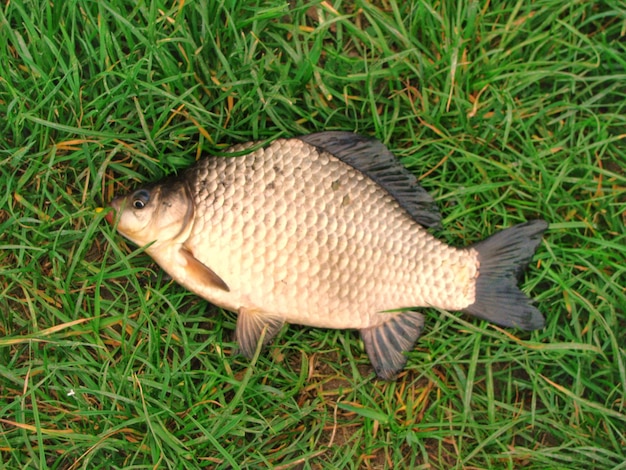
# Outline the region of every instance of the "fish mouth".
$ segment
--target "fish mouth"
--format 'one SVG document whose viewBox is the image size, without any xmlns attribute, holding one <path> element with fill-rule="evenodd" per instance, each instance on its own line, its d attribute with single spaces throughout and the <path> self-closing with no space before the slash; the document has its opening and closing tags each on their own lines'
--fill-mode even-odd
<svg viewBox="0 0 626 470">
<path fill-rule="evenodd" d="M 107 222 L 112 225 L 113 225 L 116 219 L 116 216 L 121 206 L 119 198 L 114 198 L 110 203 L 108 207 L 109 211 L 104 217 Z"/>
<path fill-rule="evenodd" d="M 109 224 L 113 225 L 114 221 L 115 211 L 111 206 L 110 208 L 111 210 L 105 215 L 105 219 Z"/>
</svg>

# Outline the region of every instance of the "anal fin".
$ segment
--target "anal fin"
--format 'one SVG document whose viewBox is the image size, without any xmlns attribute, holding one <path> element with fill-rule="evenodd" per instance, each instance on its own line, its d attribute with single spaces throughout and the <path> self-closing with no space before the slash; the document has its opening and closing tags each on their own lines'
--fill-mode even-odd
<svg viewBox="0 0 626 470">
<path fill-rule="evenodd" d="M 381 325 L 360 330 L 361 337 L 368 355 L 378 377 L 384 380 L 393 380 L 406 364 L 407 359 L 405 353 L 411 350 L 422 332 L 424 321 L 423 315 L 417 312 L 405 311 L 394 316 Z"/>
<path fill-rule="evenodd" d="M 236 330 L 236 338 L 242 354 L 249 359 L 253 357 L 260 341 L 265 345 L 275 337 L 282 327 L 284 323 L 282 319 L 269 315 L 264 312 L 251 309 L 242 308 L 239 309 Z"/>
</svg>

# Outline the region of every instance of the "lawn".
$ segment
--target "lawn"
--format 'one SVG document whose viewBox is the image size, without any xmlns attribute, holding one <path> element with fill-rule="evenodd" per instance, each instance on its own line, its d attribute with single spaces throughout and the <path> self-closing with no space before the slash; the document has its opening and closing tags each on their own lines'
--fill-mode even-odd
<svg viewBox="0 0 626 470">
<path fill-rule="evenodd" d="M 154 1 L 8 0 L 0 8 L 0 469 L 295 468 L 435 468 L 626 469 L 626 10 L 622 1 L 521 1 L 383 0 L 350 2 L 165 0 Z M 350 130 L 381 139 L 435 198 L 443 216 L 443 228 L 433 233 L 450 244 L 464 246 L 521 221 L 542 217 L 551 224 L 521 286 L 546 316 L 546 328 L 532 332 L 501 328 L 460 314 L 424 308 L 426 327 L 403 372 L 394 383 L 376 380 L 357 333 L 289 326 L 251 362 L 236 354 L 233 339 L 236 315 L 219 310 L 173 283 L 147 256 L 116 233 L 97 210 L 119 192 L 172 173 L 233 144 L 303 134 L 323 130 Z"/>
</svg>

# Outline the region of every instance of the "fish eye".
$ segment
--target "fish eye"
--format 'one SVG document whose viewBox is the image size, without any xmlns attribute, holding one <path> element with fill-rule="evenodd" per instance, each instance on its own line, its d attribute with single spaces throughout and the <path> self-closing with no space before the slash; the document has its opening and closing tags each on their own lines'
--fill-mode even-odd
<svg viewBox="0 0 626 470">
<path fill-rule="evenodd" d="M 150 193 L 146 190 L 139 190 L 133 194 L 133 198 L 132 205 L 135 209 L 142 209 L 146 206 L 150 199 Z"/>
</svg>

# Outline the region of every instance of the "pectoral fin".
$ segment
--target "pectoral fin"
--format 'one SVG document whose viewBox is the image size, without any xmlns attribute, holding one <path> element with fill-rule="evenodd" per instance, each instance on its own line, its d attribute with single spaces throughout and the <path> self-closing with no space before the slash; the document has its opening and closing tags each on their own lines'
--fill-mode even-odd
<svg viewBox="0 0 626 470">
<path fill-rule="evenodd" d="M 263 312 L 251 309 L 239 308 L 236 330 L 236 338 L 242 354 L 248 358 L 253 358 L 260 341 L 264 345 L 274 338 L 284 324 L 284 320 L 272 316 Z"/>
<path fill-rule="evenodd" d="M 424 316 L 417 312 L 407 311 L 398 314 L 379 326 L 359 330 L 368 355 L 378 376 L 385 380 L 393 380 L 403 368 L 407 360 L 405 353 L 411 350 L 422 331 L 424 323 Z"/>
<path fill-rule="evenodd" d="M 190 276 L 195 279 L 199 280 L 203 283 L 228 292 L 230 291 L 228 286 L 216 273 L 204 264 L 194 257 L 193 253 L 183 246 L 180 250 L 180 252 L 186 263 L 186 269 Z"/>
</svg>

